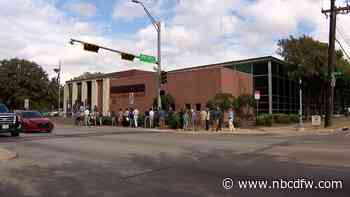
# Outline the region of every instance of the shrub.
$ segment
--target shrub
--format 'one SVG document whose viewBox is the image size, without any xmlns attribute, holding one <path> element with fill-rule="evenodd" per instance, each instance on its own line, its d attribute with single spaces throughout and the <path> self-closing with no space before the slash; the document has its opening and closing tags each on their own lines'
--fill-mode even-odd
<svg viewBox="0 0 350 197">
<path fill-rule="evenodd" d="M 177 129 L 181 127 L 180 117 L 179 114 L 175 113 L 172 114 L 172 115 L 168 117 L 168 125 L 169 125 L 171 129 Z"/>
<path fill-rule="evenodd" d="M 299 115 L 295 114 L 290 114 L 289 117 L 291 123 L 298 123 L 299 121 Z"/>
<path fill-rule="evenodd" d="M 273 119 L 275 123 L 288 124 L 290 123 L 290 119 L 289 115 L 280 113 L 281 114 L 273 114 Z"/>
<path fill-rule="evenodd" d="M 237 119 L 235 119 L 234 122 L 234 126 L 237 128 L 241 127 L 241 121 Z"/>
<path fill-rule="evenodd" d="M 144 126 L 144 121 L 145 119 L 144 114 L 140 114 L 138 117 L 138 126 Z"/>
<path fill-rule="evenodd" d="M 268 114 L 262 114 L 258 116 L 257 121 L 257 125 L 264 126 L 271 126 L 272 124 L 272 119 L 273 119 L 272 115 Z"/>
<path fill-rule="evenodd" d="M 107 116 L 103 116 L 102 121 L 103 125 L 112 125 L 112 118 Z"/>
</svg>

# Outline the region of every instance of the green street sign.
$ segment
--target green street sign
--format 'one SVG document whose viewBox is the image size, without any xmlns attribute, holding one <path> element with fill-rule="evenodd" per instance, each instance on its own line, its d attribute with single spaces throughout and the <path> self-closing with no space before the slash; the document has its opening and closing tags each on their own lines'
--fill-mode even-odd
<svg viewBox="0 0 350 197">
<path fill-rule="evenodd" d="M 342 72 L 338 71 L 339 72 L 333 72 L 333 75 L 336 76 L 342 75 Z"/>
<path fill-rule="evenodd" d="M 139 58 L 140 60 L 141 61 L 149 63 L 153 63 L 156 64 L 157 62 L 156 57 L 143 54 L 140 54 Z"/>
</svg>

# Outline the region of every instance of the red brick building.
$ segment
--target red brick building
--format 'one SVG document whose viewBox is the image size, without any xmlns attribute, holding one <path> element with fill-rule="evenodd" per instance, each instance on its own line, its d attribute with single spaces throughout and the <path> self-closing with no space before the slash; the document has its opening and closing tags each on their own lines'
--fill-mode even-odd
<svg viewBox="0 0 350 197">
<path fill-rule="evenodd" d="M 82 104 L 89 107 L 97 106 L 97 108 L 105 113 L 109 111 L 119 111 L 120 108 L 124 109 L 128 107 L 137 108 L 142 111 L 146 110 L 153 105 L 153 101 L 156 96 L 156 76 L 154 72 L 138 70 L 129 70 L 120 72 L 105 74 L 98 77 L 67 81 L 65 86 L 64 103 L 64 107 L 65 111 L 71 111 L 74 103 Z M 234 96 L 238 96 L 244 94 L 252 94 L 253 90 L 253 78 L 251 74 L 225 67 L 225 64 L 210 65 L 170 71 L 167 73 L 168 83 L 164 84 L 161 89 L 163 93 L 172 95 L 175 99 L 175 110 L 186 107 L 196 109 L 204 108 L 208 100 L 212 99 L 217 93 L 229 93 Z"/>
</svg>

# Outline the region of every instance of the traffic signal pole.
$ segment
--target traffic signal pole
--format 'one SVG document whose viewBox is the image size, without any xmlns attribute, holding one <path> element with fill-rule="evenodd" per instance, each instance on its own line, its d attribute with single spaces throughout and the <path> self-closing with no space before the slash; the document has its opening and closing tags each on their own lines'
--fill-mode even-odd
<svg viewBox="0 0 350 197">
<path fill-rule="evenodd" d="M 159 22 L 157 22 L 157 31 L 158 37 L 157 41 L 158 47 L 158 57 L 157 66 L 158 64 L 157 73 L 157 105 L 158 110 L 160 110 L 162 106 L 161 105 L 161 98 L 160 93 L 161 79 L 161 23 Z"/>
<path fill-rule="evenodd" d="M 156 86 L 157 106 L 158 110 L 160 110 L 162 106 L 161 105 L 160 86 L 161 88 L 161 23 L 160 21 L 156 21 L 142 2 L 138 0 L 131 0 L 133 3 L 140 4 L 143 8 L 145 12 L 151 21 L 157 32 L 157 39 L 158 51 L 158 55 L 156 77 Z"/>
</svg>

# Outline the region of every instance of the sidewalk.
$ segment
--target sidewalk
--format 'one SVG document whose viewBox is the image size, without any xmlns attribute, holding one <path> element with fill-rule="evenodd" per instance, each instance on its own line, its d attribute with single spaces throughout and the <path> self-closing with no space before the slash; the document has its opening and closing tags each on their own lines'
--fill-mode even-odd
<svg viewBox="0 0 350 197">
<path fill-rule="evenodd" d="M 10 160 L 14 159 L 18 157 L 17 153 L 12 152 L 8 150 L 1 148 L 0 149 L 0 162 L 3 161 Z"/>
<path fill-rule="evenodd" d="M 311 122 L 304 123 L 304 128 L 300 129 L 298 124 L 292 124 L 288 125 L 276 124 L 270 127 L 253 126 L 248 128 L 238 128 L 234 131 L 229 131 L 229 129 L 225 127 L 224 131 L 217 132 L 202 130 L 194 131 L 190 130 L 186 131 L 180 130 L 175 131 L 176 133 L 199 134 L 237 134 L 241 135 L 245 134 L 250 135 L 248 134 L 255 135 L 265 135 L 269 134 L 282 135 L 305 135 L 312 134 L 325 135 L 337 132 L 349 130 L 350 126 L 350 118 L 341 117 L 343 118 L 333 118 L 333 126 L 328 128 L 311 126 Z"/>
</svg>

